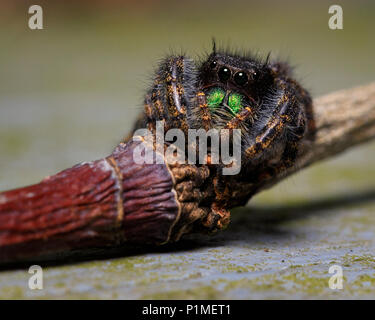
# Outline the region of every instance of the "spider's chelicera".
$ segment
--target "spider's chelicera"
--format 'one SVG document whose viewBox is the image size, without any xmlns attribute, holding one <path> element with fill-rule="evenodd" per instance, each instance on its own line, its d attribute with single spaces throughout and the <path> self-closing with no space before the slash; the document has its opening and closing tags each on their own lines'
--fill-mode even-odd
<svg viewBox="0 0 375 320">
<path fill-rule="evenodd" d="M 179 128 L 185 132 L 189 129 L 241 129 L 241 142 L 242 166 L 240 174 L 236 177 L 226 178 L 241 183 L 259 184 L 295 165 L 296 158 L 301 149 L 307 147 L 314 137 L 314 123 L 311 96 L 292 76 L 290 67 L 286 63 L 275 61 L 270 61 L 269 56 L 265 59 L 260 59 L 250 55 L 242 55 L 216 49 L 214 44 L 213 52 L 202 62 L 198 64 L 185 56 L 171 56 L 163 60 L 160 65 L 151 88 L 146 95 L 144 113 L 135 128 L 145 127 L 154 132 L 156 121 L 164 121 L 165 129 Z"/>
</svg>

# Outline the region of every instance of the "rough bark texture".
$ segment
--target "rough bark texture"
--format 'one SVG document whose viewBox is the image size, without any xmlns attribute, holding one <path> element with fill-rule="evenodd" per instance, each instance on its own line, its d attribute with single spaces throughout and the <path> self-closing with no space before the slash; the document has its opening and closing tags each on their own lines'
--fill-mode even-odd
<svg viewBox="0 0 375 320">
<path fill-rule="evenodd" d="M 75 249 L 116 245 L 124 242 L 161 244 L 169 240 L 171 229 L 179 218 L 180 210 L 173 186 L 173 179 L 169 170 L 165 163 L 144 166 L 133 162 L 133 150 L 140 142 L 132 142 L 126 145 L 121 143 L 108 158 L 86 163 L 82 163 L 47 178 L 35 185 L 0 193 L 0 262 L 19 259 Z"/>
<path fill-rule="evenodd" d="M 174 166 L 165 164 L 162 154 L 155 154 L 162 160 L 160 164 L 136 164 L 133 160 L 133 150 L 141 141 L 120 144 L 110 156 L 101 160 L 81 164 L 44 179 L 40 184 L 0 193 L 0 262 L 35 257 L 48 253 L 99 246 L 109 246 L 125 242 L 159 244 L 177 240 L 185 233 L 214 231 L 224 228 L 229 222 L 229 212 L 224 208 L 219 208 L 212 205 L 215 194 L 215 178 L 207 166 L 181 165 Z M 314 100 L 314 110 L 317 129 L 315 141 L 300 153 L 297 165 L 260 188 L 256 186 L 235 186 L 240 194 L 244 194 L 245 199 L 264 188 L 270 187 L 285 177 L 315 162 L 337 154 L 353 146 L 371 139 L 375 137 L 375 82 L 366 86 L 336 92 Z M 234 206 L 237 194 L 233 194 Z"/>
</svg>

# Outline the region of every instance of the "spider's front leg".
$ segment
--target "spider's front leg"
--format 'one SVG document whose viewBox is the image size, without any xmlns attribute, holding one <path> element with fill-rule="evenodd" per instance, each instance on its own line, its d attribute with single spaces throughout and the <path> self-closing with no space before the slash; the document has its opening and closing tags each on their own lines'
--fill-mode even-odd
<svg viewBox="0 0 375 320">
<path fill-rule="evenodd" d="M 143 116 L 138 119 L 133 131 L 140 128 L 146 127 L 153 132 L 155 132 L 156 121 L 165 121 L 164 130 L 173 129 L 182 129 L 186 135 L 189 128 L 210 130 L 212 127 L 211 115 L 204 92 L 197 89 L 198 77 L 195 64 L 192 60 L 184 56 L 170 56 L 163 60 L 155 74 L 151 88 L 147 91 L 144 102 L 144 109 Z"/>
<path fill-rule="evenodd" d="M 256 163 L 260 158 L 266 170 L 259 173 L 263 180 L 285 171 L 289 168 L 294 165 L 298 154 L 300 144 L 307 131 L 307 121 L 305 107 L 304 103 L 298 97 L 289 83 L 283 80 L 279 80 L 279 97 L 274 106 L 267 106 L 273 108 L 273 112 L 271 116 L 254 136 L 250 144 L 244 152 L 245 158 L 249 163 Z M 277 159 L 277 164 L 273 163 Z"/>
<path fill-rule="evenodd" d="M 156 121 L 164 121 L 166 130 L 177 128 L 182 130 L 186 133 L 189 127 L 188 122 L 191 101 L 195 94 L 195 89 L 196 77 L 195 66 L 193 61 L 183 56 L 170 56 L 162 61 L 157 71 L 151 88 L 147 93 L 145 98 L 144 107 L 145 123 L 149 129 L 154 130 Z"/>
</svg>

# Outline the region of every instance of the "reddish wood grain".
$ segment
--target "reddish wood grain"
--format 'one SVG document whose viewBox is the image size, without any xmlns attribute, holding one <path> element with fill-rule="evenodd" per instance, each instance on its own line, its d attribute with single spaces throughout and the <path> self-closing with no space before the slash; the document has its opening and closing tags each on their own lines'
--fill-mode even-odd
<svg viewBox="0 0 375 320">
<path fill-rule="evenodd" d="M 132 142 L 126 145 L 121 143 L 109 158 L 80 164 L 49 177 L 35 185 L 0 193 L 0 262 L 35 257 L 48 253 L 93 247 L 100 247 L 128 242 L 159 244 L 168 241 L 171 230 L 179 215 L 179 207 L 173 187 L 173 179 L 166 164 L 136 164 L 133 160 L 133 149 L 141 142 Z"/>
</svg>

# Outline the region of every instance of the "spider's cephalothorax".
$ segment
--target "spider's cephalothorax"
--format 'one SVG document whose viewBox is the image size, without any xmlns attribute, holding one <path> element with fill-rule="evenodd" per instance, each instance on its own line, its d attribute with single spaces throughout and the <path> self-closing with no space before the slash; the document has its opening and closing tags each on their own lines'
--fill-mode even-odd
<svg viewBox="0 0 375 320">
<path fill-rule="evenodd" d="M 312 102 L 308 92 L 304 89 L 292 78 L 289 66 L 284 63 L 258 59 L 251 56 L 218 51 L 214 48 L 213 52 L 198 66 L 190 59 L 184 56 L 170 56 L 161 63 L 153 84 L 145 98 L 145 113 L 142 121 L 149 129 L 154 130 L 156 120 L 163 120 L 166 129 L 179 128 L 185 131 L 190 128 L 208 130 L 212 128 L 221 129 L 241 129 L 242 166 L 240 174 L 235 177 L 221 177 L 217 173 L 216 186 L 219 201 L 226 201 L 234 191 L 236 183 L 254 185 L 253 191 L 246 191 L 250 196 L 255 189 L 263 186 L 272 177 L 285 171 L 293 165 L 301 148 L 306 146 L 314 137 L 314 123 L 312 111 Z M 246 197 L 238 202 L 246 201 Z M 142 126 L 140 121 L 137 126 Z"/>
<path fill-rule="evenodd" d="M 199 70 L 199 87 L 205 95 L 207 107 L 210 112 L 211 117 L 209 125 L 217 128 L 240 129 L 242 133 L 243 155 L 242 162 L 246 164 L 265 166 L 286 167 L 293 165 L 298 149 L 299 143 L 305 137 L 312 138 L 314 127 L 311 106 L 311 99 L 309 95 L 296 81 L 291 78 L 289 67 L 283 63 L 272 62 L 242 56 L 236 54 L 232 55 L 222 52 L 213 52 L 201 66 Z"/>
</svg>

